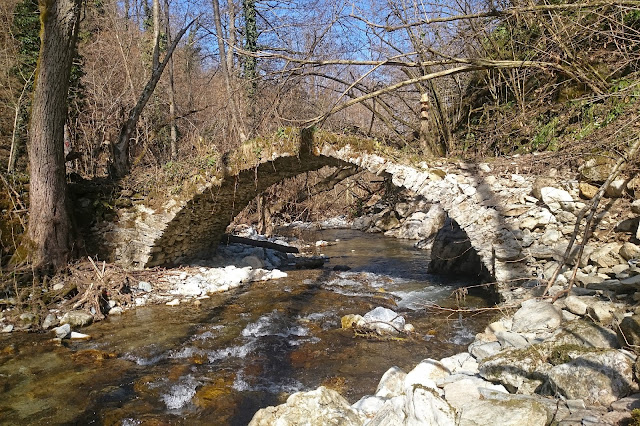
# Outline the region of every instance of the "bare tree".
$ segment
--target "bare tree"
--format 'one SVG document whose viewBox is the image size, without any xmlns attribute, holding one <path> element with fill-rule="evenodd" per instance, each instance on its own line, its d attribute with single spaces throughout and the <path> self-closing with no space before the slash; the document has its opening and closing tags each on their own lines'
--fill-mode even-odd
<svg viewBox="0 0 640 426">
<path fill-rule="evenodd" d="M 163 60 L 158 62 L 157 67 L 153 68 L 151 75 L 140 95 L 136 104 L 130 111 L 127 120 L 121 127 L 117 142 L 113 146 L 113 161 L 111 175 L 116 178 L 121 178 L 128 174 L 130 170 L 129 154 L 130 142 L 132 136 L 143 110 L 154 91 L 163 73 L 182 37 L 188 29 L 197 19 L 197 17 L 180 30 L 168 48 Z"/>
</svg>

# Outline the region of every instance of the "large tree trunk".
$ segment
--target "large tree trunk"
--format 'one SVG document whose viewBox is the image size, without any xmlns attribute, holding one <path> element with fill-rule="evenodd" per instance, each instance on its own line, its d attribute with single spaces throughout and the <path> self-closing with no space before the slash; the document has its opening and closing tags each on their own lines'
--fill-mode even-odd
<svg viewBox="0 0 640 426">
<path fill-rule="evenodd" d="M 73 229 L 71 223 L 65 173 L 64 144 L 64 130 L 67 114 L 67 97 L 72 60 L 75 50 L 80 11 L 81 0 L 40 0 L 41 27 L 41 44 L 35 83 L 29 137 L 30 189 L 30 203 L 27 242 L 23 243 L 22 252 L 28 254 L 33 265 L 39 269 L 46 266 L 52 266 L 57 269 L 66 265 L 72 253 L 73 241 Z"/>
</svg>

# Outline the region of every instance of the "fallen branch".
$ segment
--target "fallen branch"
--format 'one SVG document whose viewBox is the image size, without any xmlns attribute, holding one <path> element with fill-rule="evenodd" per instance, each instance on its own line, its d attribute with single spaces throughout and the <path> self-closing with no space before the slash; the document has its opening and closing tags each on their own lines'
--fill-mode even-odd
<svg viewBox="0 0 640 426">
<path fill-rule="evenodd" d="M 257 247 L 267 248 L 286 253 L 299 253 L 298 247 L 287 246 L 267 241 L 263 241 L 246 238 L 228 234 L 224 234 L 222 238 L 222 243 L 226 244 L 237 243 Z"/>
</svg>

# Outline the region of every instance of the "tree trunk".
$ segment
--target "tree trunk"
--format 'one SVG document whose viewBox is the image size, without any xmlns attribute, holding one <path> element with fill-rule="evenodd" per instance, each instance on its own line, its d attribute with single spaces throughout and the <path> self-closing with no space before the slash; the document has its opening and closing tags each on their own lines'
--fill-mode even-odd
<svg viewBox="0 0 640 426">
<path fill-rule="evenodd" d="M 254 56 L 246 56 L 244 60 L 244 76 L 247 83 L 248 107 L 247 113 L 249 124 L 249 134 L 252 135 L 256 133 L 257 127 L 256 94 L 257 96 L 257 58 Z M 245 49 L 253 53 L 257 52 L 257 44 L 258 38 L 256 0 L 244 0 L 243 5 L 245 20 Z"/>
<path fill-rule="evenodd" d="M 130 166 L 129 159 L 129 150 L 130 140 L 135 129 L 140 116 L 143 110 L 154 91 L 157 84 L 162 74 L 181 38 L 187 30 L 196 20 L 194 19 L 178 33 L 168 49 L 164 59 L 153 72 L 147 83 L 142 91 L 136 104 L 130 112 L 127 120 L 121 127 L 117 142 L 113 146 L 112 163 L 110 167 L 110 175 L 114 178 L 121 178 L 128 174 Z"/>
<path fill-rule="evenodd" d="M 174 65 L 173 57 L 171 56 L 168 67 L 169 91 L 169 103 L 170 125 L 170 144 L 171 158 L 173 161 L 177 160 L 178 155 L 176 118 L 175 103 Z M 171 44 L 172 40 L 170 24 L 169 5 L 169 0 L 165 0 L 165 29 L 167 36 L 167 43 Z"/>
<path fill-rule="evenodd" d="M 29 137 L 30 189 L 30 211 L 26 241 L 18 251 L 18 256 L 29 259 L 37 270 L 52 265 L 56 270 L 65 266 L 72 255 L 73 231 L 69 208 L 69 201 L 66 183 L 64 149 L 64 130 L 67 114 L 67 95 L 72 62 L 75 50 L 80 12 L 81 0 L 40 0 L 41 32 L 41 44 L 35 83 Z"/>
<path fill-rule="evenodd" d="M 224 44 L 224 36 L 222 28 L 222 24 L 219 4 L 219 0 L 212 0 L 212 5 L 214 13 L 214 23 L 216 30 L 217 39 L 219 51 L 220 67 L 224 79 L 228 97 L 231 108 L 232 120 L 237 128 L 240 141 L 243 142 L 247 140 L 246 132 L 244 126 L 237 103 L 235 101 L 231 80 L 230 72 L 227 66 L 226 50 Z"/>
</svg>

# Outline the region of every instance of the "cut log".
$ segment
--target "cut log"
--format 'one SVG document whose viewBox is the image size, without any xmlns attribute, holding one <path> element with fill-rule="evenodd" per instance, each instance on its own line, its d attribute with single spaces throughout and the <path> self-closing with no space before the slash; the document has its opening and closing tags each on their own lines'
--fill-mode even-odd
<svg viewBox="0 0 640 426">
<path fill-rule="evenodd" d="M 286 246 L 279 244 L 267 241 L 254 240 L 252 239 L 236 236 L 234 235 L 224 234 L 222 238 L 222 243 L 226 244 L 237 243 L 252 246 L 272 249 L 278 251 L 286 253 L 299 253 L 298 248 L 290 246 Z"/>
</svg>

